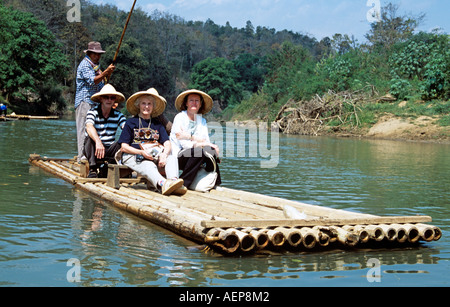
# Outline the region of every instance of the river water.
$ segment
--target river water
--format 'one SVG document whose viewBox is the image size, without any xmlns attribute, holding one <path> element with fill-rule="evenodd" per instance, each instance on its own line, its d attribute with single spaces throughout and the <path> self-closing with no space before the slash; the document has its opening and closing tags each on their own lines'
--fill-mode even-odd
<svg viewBox="0 0 450 307">
<path fill-rule="evenodd" d="M 31 120 L 0 123 L 0 154 L 1 158 L 0 187 L 0 286 L 51 286 L 66 287 L 89 286 L 167 286 L 284 287 L 311 286 L 450 286 L 450 145 L 377 140 L 280 136 L 278 163 L 276 168 L 261 168 L 261 158 L 226 156 L 221 165 L 223 186 L 266 194 L 318 205 L 377 215 L 430 215 L 433 219 L 432 224 L 441 228 L 443 236 L 440 240 L 411 247 L 344 250 L 257 255 L 248 257 L 227 257 L 196 248 L 195 243 L 117 209 L 28 163 L 28 154 L 35 153 L 56 158 L 72 158 L 76 153 L 75 122 L 70 119 L 54 121 Z M 373 259 L 380 265 L 373 267 Z"/>
</svg>

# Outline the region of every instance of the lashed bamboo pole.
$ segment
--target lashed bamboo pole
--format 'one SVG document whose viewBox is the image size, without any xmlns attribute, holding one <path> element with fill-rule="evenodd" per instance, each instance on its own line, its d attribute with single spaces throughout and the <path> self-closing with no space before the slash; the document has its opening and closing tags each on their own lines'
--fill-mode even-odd
<svg viewBox="0 0 450 307">
<path fill-rule="evenodd" d="M 260 250 L 266 248 L 269 243 L 269 238 L 267 234 L 260 229 L 248 227 L 240 230 L 247 233 L 255 239 L 256 249 L 256 250 Z"/>
<path fill-rule="evenodd" d="M 361 243 L 366 243 L 369 241 L 370 237 L 369 233 L 365 228 L 363 225 L 359 225 L 351 226 L 347 225 L 342 227 L 343 229 L 354 233 L 358 235 L 360 244 Z"/>
<path fill-rule="evenodd" d="M 249 234 L 239 230 L 237 229 L 231 228 L 226 230 L 234 234 L 238 237 L 240 249 L 244 252 L 248 252 L 252 251 L 255 247 L 256 245 L 256 241 L 254 237 L 249 235 Z"/>
<path fill-rule="evenodd" d="M 236 190 L 228 188 L 222 188 L 222 191 L 212 190 L 211 193 L 233 198 L 272 208 L 282 211 L 285 204 L 293 207 L 304 213 L 310 217 L 318 217 L 334 219 L 347 218 L 369 218 L 376 217 L 373 215 L 350 212 L 332 208 L 328 208 L 299 202 L 266 195 L 251 193 L 251 192 Z"/>
<path fill-rule="evenodd" d="M 239 247 L 239 239 L 236 234 L 227 231 L 222 229 L 212 229 L 207 232 L 205 239 L 205 242 L 214 246 L 220 249 L 224 252 L 229 253 L 234 253 Z"/>
<path fill-rule="evenodd" d="M 407 233 L 408 240 L 410 243 L 414 243 L 418 241 L 420 238 L 420 236 L 419 231 L 415 225 L 411 224 L 404 224 L 403 226 L 405 229 Z"/>
<path fill-rule="evenodd" d="M 284 244 L 285 240 L 285 239 L 284 235 L 280 232 L 272 229 L 264 229 L 263 232 L 264 232 L 268 235 L 269 239 L 269 241 L 272 245 L 276 247 L 280 247 Z"/>
<path fill-rule="evenodd" d="M 307 227 L 303 227 L 299 229 L 299 230 L 302 236 L 302 243 L 305 248 L 310 249 L 314 248 L 316 244 L 316 238 L 315 236 L 312 232 L 311 228 Z"/>
<path fill-rule="evenodd" d="M 336 227 L 332 226 L 329 228 L 333 228 L 337 233 L 337 241 L 344 245 L 352 247 L 356 246 L 359 241 L 359 237 L 357 234 L 347 231 L 340 227 Z"/>
<path fill-rule="evenodd" d="M 399 243 L 403 243 L 407 241 L 408 239 L 407 231 L 406 231 L 405 227 L 402 226 L 404 225 L 396 224 L 391 224 L 390 226 L 394 228 L 396 231 L 396 239 Z"/>
<path fill-rule="evenodd" d="M 442 232 L 440 228 L 436 226 L 432 226 L 434 232 L 434 236 L 433 240 L 435 241 L 439 240 L 442 236 Z"/>
<path fill-rule="evenodd" d="M 377 225 L 369 225 L 364 227 L 367 232 L 368 232 L 370 239 L 372 239 L 379 242 L 380 240 L 381 242 L 384 238 L 384 233 L 382 229 L 382 228 Z"/>
<path fill-rule="evenodd" d="M 419 232 L 421 239 L 427 242 L 433 241 L 435 234 L 434 228 L 429 225 L 421 224 L 419 224 L 414 225 L 416 226 Z"/>
<path fill-rule="evenodd" d="M 316 226 L 312 228 L 311 231 L 314 235 L 317 243 L 321 246 L 324 247 L 328 246 L 330 242 L 330 236 L 321 230 L 321 228 L 317 226 Z"/>
<path fill-rule="evenodd" d="M 278 227 L 273 230 L 281 232 L 284 236 L 286 240 L 287 243 L 292 247 L 297 247 L 302 241 L 302 237 L 301 233 L 298 229 L 292 228 Z"/>
<path fill-rule="evenodd" d="M 397 237 L 397 232 L 392 226 L 384 224 L 382 224 L 378 226 L 383 230 L 384 236 L 388 241 L 395 241 Z"/>
</svg>

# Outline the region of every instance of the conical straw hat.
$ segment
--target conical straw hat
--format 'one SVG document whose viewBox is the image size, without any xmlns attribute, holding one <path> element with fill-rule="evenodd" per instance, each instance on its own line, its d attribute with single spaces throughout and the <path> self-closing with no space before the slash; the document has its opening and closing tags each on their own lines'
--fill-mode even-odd
<svg viewBox="0 0 450 307">
<path fill-rule="evenodd" d="M 137 92 L 130 97 L 127 102 L 127 108 L 128 112 L 134 116 L 138 114 L 139 114 L 140 111 L 138 107 L 136 107 L 135 102 L 139 97 L 148 95 L 154 97 L 155 99 L 155 103 L 151 116 L 153 117 L 157 117 L 163 113 L 166 107 L 167 102 L 166 101 L 164 97 L 160 96 L 156 89 L 152 88 L 151 88 L 146 91 Z"/>
</svg>

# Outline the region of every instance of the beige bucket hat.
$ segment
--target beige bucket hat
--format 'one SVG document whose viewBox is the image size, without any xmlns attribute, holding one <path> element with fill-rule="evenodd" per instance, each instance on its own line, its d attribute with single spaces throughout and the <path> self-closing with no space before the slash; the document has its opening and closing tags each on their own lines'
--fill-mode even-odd
<svg viewBox="0 0 450 307">
<path fill-rule="evenodd" d="M 121 93 L 116 91 L 116 89 L 110 84 L 106 84 L 101 90 L 101 91 L 93 95 L 91 98 L 92 101 L 100 103 L 101 102 L 100 97 L 106 95 L 114 95 L 117 97 L 116 100 L 117 103 L 121 103 L 121 102 L 125 101 L 125 96 Z"/>
<path fill-rule="evenodd" d="M 180 94 L 177 98 L 175 102 L 175 106 L 178 111 L 182 111 L 182 106 L 186 97 L 191 94 L 196 94 L 200 95 L 203 99 L 204 105 L 203 112 L 200 113 L 204 115 L 208 113 L 212 110 L 213 104 L 213 99 L 207 94 L 199 90 L 193 89 L 192 90 L 188 90 Z"/>
<path fill-rule="evenodd" d="M 98 53 L 102 54 L 106 52 L 107 51 L 102 50 L 101 43 L 99 42 L 93 41 L 88 43 L 88 49 L 83 51 L 85 52 L 83 53 L 91 52 Z"/>
<path fill-rule="evenodd" d="M 127 102 L 127 108 L 128 112 L 134 116 L 138 114 L 140 111 L 138 107 L 136 107 L 135 102 L 139 97 L 148 95 L 154 97 L 155 99 L 155 104 L 151 115 L 153 118 L 157 117 L 163 113 L 166 107 L 167 102 L 165 98 L 159 95 L 159 94 L 156 89 L 152 88 L 151 88 L 146 91 L 137 92 L 130 97 Z"/>
</svg>

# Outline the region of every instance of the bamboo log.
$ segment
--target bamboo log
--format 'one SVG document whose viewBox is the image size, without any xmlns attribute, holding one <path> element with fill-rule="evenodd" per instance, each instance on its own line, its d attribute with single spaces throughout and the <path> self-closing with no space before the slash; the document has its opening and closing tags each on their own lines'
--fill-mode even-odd
<svg viewBox="0 0 450 307">
<path fill-rule="evenodd" d="M 248 227 L 240 230 L 247 233 L 255 239 L 256 249 L 256 250 L 260 250 L 266 248 L 269 242 L 269 238 L 267 234 L 260 229 Z"/>
<path fill-rule="evenodd" d="M 332 208 L 328 208 L 299 202 L 275 197 L 243 191 L 226 188 L 222 188 L 222 191 L 212 190 L 211 193 L 242 200 L 247 202 L 251 202 L 258 205 L 276 209 L 282 211 L 285 204 L 293 207 L 304 213 L 310 217 L 320 217 L 333 219 L 350 218 L 358 217 L 359 218 L 370 218 L 375 216 L 373 215 L 350 212 Z"/>
<path fill-rule="evenodd" d="M 238 237 L 240 249 L 244 252 L 248 252 L 252 251 L 255 247 L 256 245 L 256 241 L 254 237 L 249 235 L 249 234 L 239 230 L 237 229 L 231 228 L 226 230 L 234 234 Z"/>
<path fill-rule="evenodd" d="M 205 239 L 205 243 L 211 244 L 216 247 L 227 253 L 234 253 L 239 247 L 239 239 L 236 234 L 226 231 L 222 229 L 212 229 L 207 232 Z"/>
<path fill-rule="evenodd" d="M 382 241 L 384 238 L 384 233 L 382 229 L 377 225 L 369 225 L 365 227 L 365 229 L 368 233 L 371 240 L 372 239 L 376 241 Z"/>
<path fill-rule="evenodd" d="M 347 231 L 340 227 L 336 227 L 332 226 L 329 228 L 333 228 L 337 233 L 337 241 L 341 243 L 342 244 L 353 247 L 356 246 L 359 241 L 359 237 L 357 234 Z"/>
<path fill-rule="evenodd" d="M 276 247 L 280 247 L 285 243 L 285 239 L 284 235 L 280 232 L 272 229 L 264 229 L 263 232 L 264 232 L 268 235 L 269 239 L 269 241 L 272 245 Z"/>
<path fill-rule="evenodd" d="M 407 233 L 408 240 L 410 243 L 414 243 L 418 241 L 420 238 L 420 236 L 419 231 L 415 225 L 411 224 L 404 224 L 403 226 L 405 229 Z"/>
<path fill-rule="evenodd" d="M 281 232 L 284 235 L 285 239 L 290 246 L 292 247 L 296 247 L 300 244 L 302 240 L 302 236 L 300 231 L 298 229 L 292 228 L 278 227 L 273 230 Z"/>
<path fill-rule="evenodd" d="M 442 232 L 440 228 L 436 226 L 432 226 L 433 228 L 434 233 L 434 237 L 433 240 L 435 241 L 439 240 L 442 236 Z"/>
<path fill-rule="evenodd" d="M 414 225 L 416 226 L 419 232 L 421 239 L 427 242 L 433 241 L 435 234 L 435 232 L 432 226 L 424 224 L 418 224 Z"/>
<path fill-rule="evenodd" d="M 369 233 L 365 228 L 363 225 L 359 225 L 351 226 L 347 225 L 342 227 L 343 229 L 354 233 L 358 235 L 360 244 L 361 243 L 366 243 L 369 241 L 370 237 Z"/>
<path fill-rule="evenodd" d="M 319 243 L 320 246 L 325 247 L 329 245 L 330 241 L 330 236 L 324 232 L 322 232 L 322 229 L 318 226 L 314 226 L 311 231 L 314 235 L 316 239 L 316 242 Z"/>
<path fill-rule="evenodd" d="M 390 226 L 394 228 L 396 231 L 396 239 L 399 243 L 403 243 L 407 241 L 408 239 L 407 231 L 406 230 L 404 226 L 399 224 L 391 224 Z"/>
<path fill-rule="evenodd" d="M 312 233 L 311 228 L 307 227 L 303 227 L 299 229 L 299 230 L 302 236 L 302 243 L 305 248 L 310 249 L 314 248 L 316 244 L 316 238 L 314 234 Z"/>
<path fill-rule="evenodd" d="M 206 228 L 223 227 L 259 227 L 257 228 L 282 226 L 289 227 L 298 227 L 331 226 L 358 225 L 387 224 L 396 223 L 419 223 L 428 222 L 432 219 L 428 216 L 391 216 L 385 217 L 376 216 L 369 218 L 361 218 L 357 217 L 349 218 L 349 217 L 337 219 L 311 219 L 305 220 L 283 219 L 276 220 L 254 219 L 241 220 L 219 221 L 206 221 L 201 224 Z"/>
<path fill-rule="evenodd" d="M 382 224 L 378 226 L 383 230 L 384 236 L 388 241 L 395 241 L 397 237 L 397 232 L 392 226 L 384 224 Z"/>
</svg>

